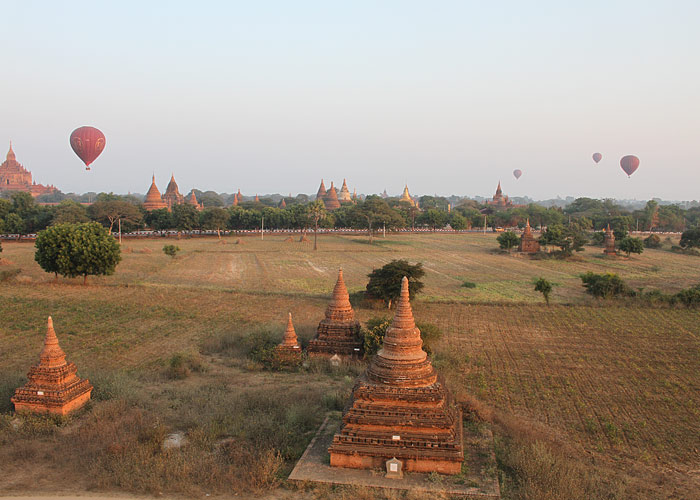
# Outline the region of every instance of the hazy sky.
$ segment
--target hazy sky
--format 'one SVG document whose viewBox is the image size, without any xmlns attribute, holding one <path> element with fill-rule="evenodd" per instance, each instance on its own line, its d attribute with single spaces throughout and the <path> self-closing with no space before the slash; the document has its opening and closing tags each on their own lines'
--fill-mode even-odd
<svg viewBox="0 0 700 500">
<path fill-rule="evenodd" d="M 187 1 L 37 2 L 20 0 L 2 3 L 0 102 L 0 147 L 12 140 L 18 158 L 41 183 L 54 183 L 64 191 L 146 192 L 153 171 L 162 191 L 173 171 L 182 192 L 197 189 L 245 193 L 315 193 L 321 178 L 341 183 L 345 176 L 352 191 L 399 193 L 406 181 L 414 194 L 492 195 L 499 178 L 507 195 L 546 198 L 561 195 L 628 198 L 700 199 L 700 1 L 565 2 L 409 1 Z M 107 137 L 106 149 L 88 173 L 69 147 L 70 131 L 84 124 L 100 128 Z M 642 165 L 630 179 L 619 169 L 620 156 L 638 154 Z M 604 155 L 598 166 L 590 158 L 597 150 Z M 511 173 L 517 167 L 525 173 L 517 183 Z"/>
</svg>

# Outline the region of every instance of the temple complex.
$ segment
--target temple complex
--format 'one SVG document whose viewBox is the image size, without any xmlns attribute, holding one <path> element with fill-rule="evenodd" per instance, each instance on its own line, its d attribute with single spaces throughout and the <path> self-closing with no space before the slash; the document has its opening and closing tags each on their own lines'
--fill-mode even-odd
<svg viewBox="0 0 700 500">
<path fill-rule="evenodd" d="M 405 187 L 401 196 L 399 200 L 399 202 L 403 202 L 407 203 L 411 206 L 416 206 L 416 202 L 414 201 L 410 195 L 407 185 L 405 185 Z"/>
<path fill-rule="evenodd" d="M 518 249 L 519 252 L 526 253 L 536 253 L 540 251 L 540 243 L 536 240 L 532 234 L 530 223 L 528 218 L 524 229 Z"/>
<path fill-rule="evenodd" d="M 415 325 L 409 298 L 408 279 L 404 277 L 395 316 L 384 338 L 383 346 L 371 361 L 366 373 L 359 378 L 354 388 L 350 404 L 343 416 L 342 423 L 329 448 L 331 466 L 366 469 L 383 468 L 388 460 L 395 458 L 402 462 L 403 471 L 459 474 L 464 459 L 462 437 L 462 416 L 444 385 L 439 379 L 422 345 L 420 331 Z"/>
<path fill-rule="evenodd" d="M 507 195 L 503 195 L 500 181 L 499 181 L 496 192 L 493 197 L 491 201 L 487 201 L 487 204 L 492 206 L 497 207 L 509 208 L 514 206 Z"/>
<path fill-rule="evenodd" d="M 153 173 L 152 183 L 148 191 L 143 205 L 146 210 L 149 211 L 166 208 L 168 208 L 166 203 L 163 200 L 160 192 L 157 187 L 155 183 L 155 176 Z"/>
<path fill-rule="evenodd" d="M 278 361 L 284 364 L 291 363 L 291 364 L 298 363 L 301 359 L 301 348 L 293 325 L 291 312 L 289 314 L 286 329 L 281 343 L 275 347 L 274 352 Z"/>
<path fill-rule="evenodd" d="M 279 208 L 280 208 L 284 209 L 287 206 L 284 198 L 282 198 L 281 202 L 279 204 Z"/>
<path fill-rule="evenodd" d="M 605 237 L 604 244 L 605 242 L 604 254 L 610 256 L 617 256 L 617 252 L 615 248 L 615 238 L 614 233 L 611 229 L 609 223 L 605 230 Z"/>
<path fill-rule="evenodd" d="M 49 316 L 46 336 L 38 365 L 31 367 L 28 373 L 28 381 L 23 387 L 16 389 L 15 393 L 11 400 L 17 412 L 50 413 L 61 415 L 65 415 L 83 406 L 89 399 L 93 388 L 87 379 L 82 380 L 76 376 L 77 369 L 74 363 L 66 361 L 66 356 L 60 347 L 53 326 L 52 318 Z"/>
<path fill-rule="evenodd" d="M 324 205 L 327 210 L 334 210 L 341 207 L 340 203 L 336 189 L 331 181 L 331 186 L 328 190 L 326 195 L 323 199 Z"/>
<path fill-rule="evenodd" d="M 0 166 L 0 190 L 29 192 L 34 198 L 41 195 L 54 193 L 59 190 L 52 185 L 46 186 L 39 184 L 33 181 L 31 172 L 27 170 L 16 160 L 16 156 L 13 150 L 11 141 L 9 150 L 6 156 L 6 160 Z"/>
<path fill-rule="evenodd" d="M 359 336 L 360 325 L 356 318 L 349 300 L 349 295 L 344 282 L 342 269 L 340 268 L 337 281 L 333 291 L 332 299 L 325 312 L 325 318 L 318 324 L 317 335 L 309 344 L 307 350 L 311 357 L 330 357 L 337 355 L 346 359 L 359 357 L 362 353 L 363 341 Z"/>
<path fill-rule="evenodd" d="M 346 179 L 343 179 L 343 184 L 339 193 L 338 194 L 338 199 L 341 204 L 344 203 L 351 203 L 353 200 L 351 195 L 347 186 Z"/>
<path fill-rule="evenodd" d="M 174 173 L 169 182 L 163 195 L 163 201 L 165 202 L 168 209 L 171 210 L 173 206 L 185 203 L 184 196 L 180 192 L 177 184 L 174 178 Z"/>
</svg>

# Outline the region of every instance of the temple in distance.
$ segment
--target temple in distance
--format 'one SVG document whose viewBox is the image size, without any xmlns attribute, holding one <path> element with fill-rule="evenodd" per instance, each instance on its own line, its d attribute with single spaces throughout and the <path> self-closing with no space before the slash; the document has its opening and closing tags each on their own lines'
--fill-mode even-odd
<svg viewBox="0 0 700 500">
<path fill-rule="evenodd" d="M 57 193 L 58 189 L 55 186 L 38 184 L 33 180 L 31 172 L 26 169 L 16 160 L 16 156 L 13 150 L 11 141 L 9 150 L 6 156 L 6 160 L 0 165 L 0 190 L 22 192 L 29 192 L 34 198 L 41 195 Z"/>
</svg>

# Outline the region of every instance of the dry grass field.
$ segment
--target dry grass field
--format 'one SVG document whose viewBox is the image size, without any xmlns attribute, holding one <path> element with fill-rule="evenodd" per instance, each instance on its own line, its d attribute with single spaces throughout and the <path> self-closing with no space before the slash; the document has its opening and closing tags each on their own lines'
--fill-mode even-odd
<svg viewBox="0 0 700 500">
<path fill-rule="evenodd" d="M 245 356 L 252 339 L 266 329 L 281 337 L 287 311 L 292 311 L 300 338 L 308 342 L 322 314 L 341 265 L 351 292 L 363 289 L 368 271 L 398 257 L 425 264 L 425 291 L 413 305 L 417 320 L 437 324 L 445 333 L 434 346 L 434 362 L 463 406 L 493 424 L 504 498 L 552 499 L 563 498 L 700 498 L 700 311 L 640 304 L 632 300 L 601 303 L 585 295 L 578 274 L 587 271 L 616 271 L 633 287 L 673 292 L 700 283 L 700 258 L 652 249 L 630 259 L 604 260 L 598 247 L 588 247 L 571 261 L 530 259 L 497 253 L 495 235 L 390 235 L 370 246 L 363 236 L 322 236 L 316 253 L 309 243 L 285 243 L 283 236 L 249 237 L 235 245 L 235 238 L 176 240 L 182 251 L 174 260 L 162 254 L 162 240 L 125 241 L 123 260 L 112 277 L 55 281 L 34 263 L 32 243 L 3 243 L 1 272 L 19 268 L 21 273 L 0 284 L 0 491 L 85 490 L 180 493 L 196 496 L 244 491 L 267 497 L 363 497 L 361 491 L 290 485 L 282 480 L 328 411 L 341 409 L 361 365 L 334 369 L 315 364 L 296 372 L 267 372 Z M 94 401 L 86 411 L 58 425 L 43 419 L 14 420 L 8 398 L 38 355 L 48 314 L 52 314 L 63 349 L 95 386 Z M 185 432 L 190 443 L 178 451 L 160 452 L 162 437 L 177 430 Z M 532 284 L 540 275 L 555 283 L 551 307 L 546 307 Z M 189 367 L 190 375 L 179 380 L 168 371 L 176 354 Z M 357 309 L 361 321 L 388 314 L 387 310 Z M 476 283 L 475 289 L 461 286 L 464 281 Z"/>
</svg>

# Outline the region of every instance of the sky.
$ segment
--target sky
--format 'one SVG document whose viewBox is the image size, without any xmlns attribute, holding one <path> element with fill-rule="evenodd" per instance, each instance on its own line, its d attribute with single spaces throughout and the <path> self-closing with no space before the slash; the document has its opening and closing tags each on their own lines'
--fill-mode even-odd
<svg viewBox="0 0 700 500">
<path fill-rule="evenodd" d="M 321 178 L 341 184 L 344 177 L 358 193 L 400 193 L 406 183 L 413 194 L 491 196 L 500 179 L 505 194 L 540 199 L 564 196 L 689 200 L 700 197 L 700 1 L 583 1 L 577 2 L 356 0 L 282 1 L 123 1 L 67 2 L 3 1 L 0 37 L 0 148 L 12 141 L 18 160 L 33 173 L 36 182 L 54 184 L 65 192 L 147 192 L 153 172 L 162 192 L 173 173 L 183 193 L 193 188 L 231 193 L 316 193 Z M 67 141 L 75 127 L 94 125 L 106 134 L 106 149 L 87 173 Z M 618 166 L 621 156 L 635 153 L 642 162 L 630 179 Z M 597 166 L 590 157 L 601 152 L 604 158 Z M 517 182 L 511 173 L 517 168 L 524 172 Z"/>
</svg>

